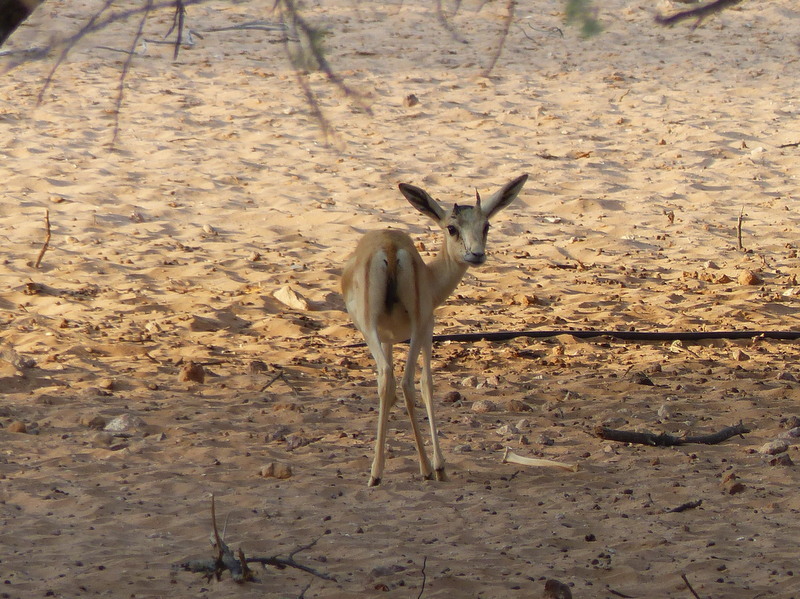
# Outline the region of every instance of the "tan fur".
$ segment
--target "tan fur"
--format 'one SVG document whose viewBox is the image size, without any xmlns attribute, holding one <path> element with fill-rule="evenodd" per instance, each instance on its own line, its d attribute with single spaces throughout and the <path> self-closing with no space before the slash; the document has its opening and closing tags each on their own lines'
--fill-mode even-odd
<svg viewBox="0 0 800 599">
<path fill-rule="evenodd" d="M 443 229 L 445 236 L 441 251 L 429 264 L 425 264 L 408 234 L 394 230 L 373 231 L 364 235 L 345 265 L 342 277 L 342 291 L 347 309 L 356 327 L 361 331 L 376 362 L 380 403 L 375 455 L 371 471 L 370 486 L 380 484 L 385 462 L 385 442 L 389 410 L 396 401 L 396 384 L 392 361 L 392 345 L 409 339 L 409 351 L 401 385 L 401 390 L 411 422 L 419 457 L 421 474 L 426 478 L 444 479 L 444 460 L 439 445 L 432 400 L 432 375 L 430 366 L 434 310 L 451 294 L 470 265 L 484 263 L 487 220 L 515 198 L 528 178 L 524 175 L 507 184 L 482 205 L 479 196 L 475 207 L 456 207 L 447 214 L 424 190 L 410 185 L 400 185 L 401 191 L 412 205 L 438 223 Z M 414 381 L 416 362 L 421 352 L 423 358 L 421 388 L 430 426 L 434 460 L 431 468 L 414 415 Z"/>
</svg>

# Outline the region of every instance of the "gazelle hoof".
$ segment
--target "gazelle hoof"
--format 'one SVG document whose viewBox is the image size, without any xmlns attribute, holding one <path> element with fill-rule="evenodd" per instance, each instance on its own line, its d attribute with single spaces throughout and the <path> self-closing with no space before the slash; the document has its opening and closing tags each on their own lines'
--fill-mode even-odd
<svg viewBox="0 0 800 599">
<path fill-rule="evenodd" d="M 436 480 L 440 482 L 443 482 L 447 480 L 447 479 L 444 467 L 440 469 L 438 469 L 434 472 Z"/>
<path fill-rule="evenodd" d="M 378 486 L 381 482 L 381 478 L 377 478 L 371 477 L 370 478 L 368 485 L 370 487 Z"/>
</svg>

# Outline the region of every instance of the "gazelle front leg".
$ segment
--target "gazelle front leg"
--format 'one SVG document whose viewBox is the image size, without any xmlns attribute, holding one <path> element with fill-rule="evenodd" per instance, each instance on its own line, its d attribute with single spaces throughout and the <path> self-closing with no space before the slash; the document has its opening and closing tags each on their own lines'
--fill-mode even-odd
<svg viewBox="0 0 800 599">
<path fill-rule="evenodd" d="M 429 328 L 424 334 L 422 346 L 422 363 L 421 384 L 422 396 L 426 408 L 430 426 L 431 440 L 433 451 L 433 466 L 437 482 L 446 480 L 444 457 L 440 448 L 438 436 L 438 430 L 435 418 L 433 402 L 433 381 L 431 368 L 432 350 L 432 323 Z"/>
</svg>

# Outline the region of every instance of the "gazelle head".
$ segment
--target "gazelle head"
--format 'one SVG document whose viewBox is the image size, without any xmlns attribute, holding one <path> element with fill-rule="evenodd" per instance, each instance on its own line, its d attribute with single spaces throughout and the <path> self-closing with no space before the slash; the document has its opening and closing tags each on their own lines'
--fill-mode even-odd
<svg viewBox="0 0 800 599">
<path fill-rule="evenodd" d="M 418 187 L 407 184 L 399 184 L 400 191 L 413 206 L 436 222 L 445 231 L 445 253 L 453 260 L 466 266 L 483 264 L 486 259 L 485 251 L 490 219 L 499 211 L 511 203 L 519 193 L 527 179 L 528 175 L 522 175 L 507 184 L 486 200 L 482 200 L 477 190 L 475 206 L 464 206 L 456 204 L 447 212 L 425 191 Z"/>
</svg>

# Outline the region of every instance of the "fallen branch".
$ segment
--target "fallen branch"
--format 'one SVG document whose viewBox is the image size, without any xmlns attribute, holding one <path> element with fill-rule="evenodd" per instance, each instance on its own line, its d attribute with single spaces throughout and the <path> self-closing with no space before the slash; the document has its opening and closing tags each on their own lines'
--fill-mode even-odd
<svg viewBox="0 0 800 599">
<path fill-rule="evenodd" d="M 202 560 L 193 560 L 180 563 L 178 567 L 186 571 L 202 573 L 209 582 L 213 576 L 219 581 L 225 570 L 230 571 L 233 580 L 238 583 L 242 583 L 256 580 L 253 572 L 247 564 L 258 563 L 264 566 L 270 565 L 282 570 L 288 567 L 296 568 L 320 578 L 327 580 L 336 580 L 331 576 L 299 563 L 294 560 L 294 556 L 298 553 L 314 546 L 317 540 L 295 550 L 289 554 L 288 558 L 273 557 L 246 557 L 241 547 L 235 554 L 220 536 L 217 528 L 214 497 L 212 494 L 211 509 L 213 536 L 212 543 L 217 549 L 217 555 L 214 559 Z"/>
<path fill-rule="evenodd" d="M 502 461 L 502 463 L 509 463 L 528 466 L 549 467 L 554 467 L 574 472 L 578 471 L 578 464 L 571 464 L 547 459 L 531 458 L 520 456 L 512 452 L 510 448 L 506 448 Z"/>
<path fill-rule="evenodd" d="M 676 13 L 668 17 L 659 14 L 655 17 L 655 21 L 659 24 L 669 26 L 684 20 L 691 19 L 696 19 L 696 22 L 692 25 L 692 29 L 696 29 L 706 17 L 721 12 L 726 9 L 738 4 L 743 0 L 715 0 L 701 6 Z"/>
<path fill-rule="evenodd" d="M 679 513 L 687 510 L 696 508 L 702 505 L 702 499 L 698 499 L 700 500 L 686 502 L 674 508 L 664 510 L 667 513 Z"/>
<path fill-rule="evenodd" d="M 640 432 L 616 430 L 601 426 L 596 427 L 594 431 L 597 436 L 605 440 L 647 445 L 659 447 L 669 447 L 690 444 L 718 444 L 734 436 L 741 436 L 751 431 L 744 425 L 740 423 L 733 426 L 727 427 L 716 433 L 707 435 L 676 437 L 665 433 L 657 434 L 649 432 Z"/>
<path fill-rule="evenodd" d="M 46 233 L 45 240 L 36 260 L 34 266 L 37 270 L 39 268 L 44 255 L 48 248 L 51 238 L 51 228 L 49 216 L 49 210 L 46 209 L 45 213 L 45 217 Z"/>
<path fill-rule="evenodd" d="M 527 330 L 445 334 L 433 336 L 433 342 L 472 342 L 483 341 L 500 342 L 522 337 L 529 338 L 549 338 L 566 335 L 581 339 L 600 337 L 609 337 L 625 341 L 650 342 L 670 342 L 679 341 L 696 342 L 710 340 L 735 340 L 759 338 L 786 341 L 800 340 L 800 331 L 789 330 L 779 331 L 757 330 L 679 331 L 626 331 L 604 330 L 544 330 Z M 344 348 L 366 347 L 366 342 L 345 345 Z"/>
</svg>

